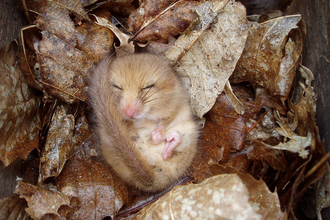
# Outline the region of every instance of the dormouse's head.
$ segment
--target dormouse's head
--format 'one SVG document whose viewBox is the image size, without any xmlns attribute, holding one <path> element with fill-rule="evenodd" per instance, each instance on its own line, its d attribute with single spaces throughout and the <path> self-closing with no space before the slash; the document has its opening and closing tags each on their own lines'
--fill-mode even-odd
<svg viewBox="0 0 330 220">
<path fill-rule="evenodd" d="M 173 113 L 172 109 L 177 107 L 178 103 L 177 99 L 181 97 L 181 86 L 177 78 L 165 58 L 149 54 L 137 54 L 118 58 L 110 64 L 110 85 L 113 90 L 114 98 L 118 103 L 119 112 L 127 120 L 137 120 L 144 119 L 157 120 L 168 117 Z"/>
</svg>

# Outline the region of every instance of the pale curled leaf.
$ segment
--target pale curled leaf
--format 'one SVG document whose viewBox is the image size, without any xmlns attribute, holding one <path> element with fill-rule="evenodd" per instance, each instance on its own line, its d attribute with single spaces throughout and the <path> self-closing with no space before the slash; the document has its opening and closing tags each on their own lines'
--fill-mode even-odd
<svg viewBox="0 0 330 220">
<path fill-rule="evenodd" d="M 243 115 L 245 111 L 244 104 L 237 98 L 232 89 L 229 81 L 228 80 L 224 88 L 224 91 L 227 97 L 227 98 L 230 102 L 234 108 L 237 113 Z"/>
<path fill-rule="evenodd" d="M 273 146 L 263 143 L 265 147 L 272 148 L 272 149 L 285 150 L 295 153 L 298 153 L 300 157 L 301 157 L 304 159 L 308 157 L 309 151 L 305 149 L 310 146 L 311 146 L 312 141 L 312 137 L 310 132 L 308 132 L 307 137 L 303 137 L 295 134 L 291 136 L 287 136 L 284 132 L 280 132 L 282 135 L 287 137 L 291 139 L 292 140 L 282 143 L 281 143 L 275 146 Z"/>
<path fill-rule="evenodd" d="M 199 184 L 176 187 L 169 192 L 154 203 L 141 210 L 136 219 L 185 219 L 189 218 L 194 219 L 236 219 L 240 218 L 245 219 L 260 219 L 260 216 L 254 211 L 249 203 L 249 193 L 247 189 L 240 179 L 236 174 L 224 174 L 211 177 L 205 180 Z"/>
<path fill-rule="evenodd" d="M 38 147 L 39 137 L 40 123 L 37 112 L 40 100 L 27 84 L 21 70 L 17 64 L 16 56 L 17 50 L 15 41 L 0 49 L 0 131 L 1 135 L 0 144 L 0 160 L 7 166 L 17 159 L 20 158 L 25 160 L 33 149 Z"/>
<path fill-rule="evenodd" d="M 243 5 L 237 2 L 230 2 L 225 6 L 223 10 L 219 9 L 225 5 L 226 1 L 217 1 L 212 3 L 207 2 L 198 6 L 197 9 L 203 7 L 203 11 L 217 16 L 212 21 L 209 16 L 199 12 L 200 19 L 205 18 L 206 20 L 202 20 L 195 24 L 195 29 L 189 29 L 177 40 L 172 48 L 166 53 L 166 57 L 174 62 L 178 61 L 174 67 L 181 77 L 182 77 L 186 87 L 190 93 L 193 112 L 199 117 L 201 117 L 212 108 L 218 95 L 223 91 L 224 87 L 235 68 L 237 62 L 243 50 L 248 33 L 246 15 L 245 9 Z M 206 6 L 212 7 L 206 11 Z M 216 19 L 216 23 L 212 22 Z M 212 9 L 215 8 L 220 11 Z M 208 24 L 210 26 L 207 30 Z"/>
<path fill-rule="evenodd" d="M 47 189 L 27 183 L 19 181 L 14 192 L 20 195 L 20 197 L 25 199 L 28 203 L 28 208 L 26 208 L 26 212 L 34 219 L 40 219 L 44 216 L 50 214 L 56 215 L 56 216 L 60 217 L 58 211 L 60 207 L 65 205 L 68 206 L 70 205 L 70 197 L 60 193 L 54 190 Z"/>
<path fill-rule="evenodd" d="M 45 146 L 41 153 L 40 162 L 39 183 L 41 183 L 46 179 L 50 177 L 57 177 L 63 169 L 64 165 L 69 157 L 72 150 L 73 140 L 73 135 L 75 120 L 73 115 L 66 113 L 66 108 L 62 105 L 57 107 L 52 118 L 46 141 Z"/>
<path fill-rule="evenodd" d="M 96 19 L 96 24 L 110 29 L 116 36 L 119 40 L 120 42 L 120 46 L 116 47 L 118 46 L 114 45 L 116 50 L 116 56 L 118 57 L 126 55 L 130 55 L 134 53 L 135 49 L 135 47 L 132 40 L 129 43 L 130 36 L 126 34 L 121 31 L 112 23 L 108 20 L 104 18 L 99 17 L 95 15 L 94 16 Z"/>
</svg>

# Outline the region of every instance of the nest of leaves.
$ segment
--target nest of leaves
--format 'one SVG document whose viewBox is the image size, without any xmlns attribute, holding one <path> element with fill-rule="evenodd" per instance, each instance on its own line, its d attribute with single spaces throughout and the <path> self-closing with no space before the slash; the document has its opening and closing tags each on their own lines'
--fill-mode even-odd
<svg viewBox="0 0 330 220">
<path fill-rule="evenodd" d="M 166 218 L 179 219 L 189 216 L 196 219 L 235 218 L 242 216 L 246 219 L 305 219 L 319 216 L 322 208 L 328 206 L 329 168 L 327 162 L 328 155 L 320 141 L 317 127 L 315 123 L 316 96 L 312 85 L 313 75 L 309 69 L 300 64 L 305 27 L 300 15 L 283 15 L 279 12 L 266 13 L 256 16 L 247 16 L 245 8 L 241 3 L 227 0 L 211 1 L 142 1 L 139 6 L 132 1 L 54 1 L 23 1 L 22 7 L 31 25 L 22 29 L 19 42 L 13 42 L 0 50 L 1 94 L 0 130 L 2 134 L 0 152 L 0 158 L 6 167 L 18 158 L 25 160 L 26 172 L 23 178 L 19 179 L 14 194 L 2 200 L 0 212 L 4 219 L 87 219 L 120 218 L 151 219 Z M 186 181 L 166 192 L 150 195 L 128 188 L 101 159 L 98 139 L 91 123 L 92 113 L 87 99 L 88 81 L 94 64 L 110 53 L 119 55 L 137 52 L 155 53 L 167 57 L 184 82 L 190 95 L 193 112 L 204 121 L 198 154 L 186 174 Z"/>
</svg>

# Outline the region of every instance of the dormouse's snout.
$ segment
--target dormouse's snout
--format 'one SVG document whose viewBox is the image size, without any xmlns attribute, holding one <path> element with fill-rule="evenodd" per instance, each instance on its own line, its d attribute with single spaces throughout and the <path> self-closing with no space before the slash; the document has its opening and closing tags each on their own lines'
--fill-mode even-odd
<svg viewBox="0 0 330 220">
<path fill-rule="evenodd" d="M 140 102 L 136 99 L 132 101 L 128 101 L 124 99 L 122 99 L 120 104 L 121 106 L 121 108 L 124 114 L 127 118 L 133 119 L 138 117 L 140 113 L 140 110 L 141 106 Z"/>
</svg>

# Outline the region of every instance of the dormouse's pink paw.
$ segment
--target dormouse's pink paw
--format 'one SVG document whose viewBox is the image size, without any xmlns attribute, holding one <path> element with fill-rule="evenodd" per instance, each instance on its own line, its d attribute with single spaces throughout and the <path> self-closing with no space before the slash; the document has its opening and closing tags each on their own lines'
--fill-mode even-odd
<svg viewBox="0 0 330 220">
<path fill-rule="evenodd" d="M 160 126 L 156 128 L 156 129 L 152 131 L 151 135 L 151 139 L 152 143 L 158 145 L 156 144 L 160 144 L 163 141 L 165 140 L 165 134 L 164 136 L 165 130 L 165 129 L 163 125 L 160 125 Z"/>
<path fill-rule="evenodd" d="M 182 139 L 181 135 L 176 131 L 174 131 L 168 134 L 167 134 L 166 138 L 167 144 L 166 142 L 163 158 L 165 160 L 167 160 L 171 158 L 173 154 L 173 152 L 177 146 L 181 143 Z"/>
</svg>

